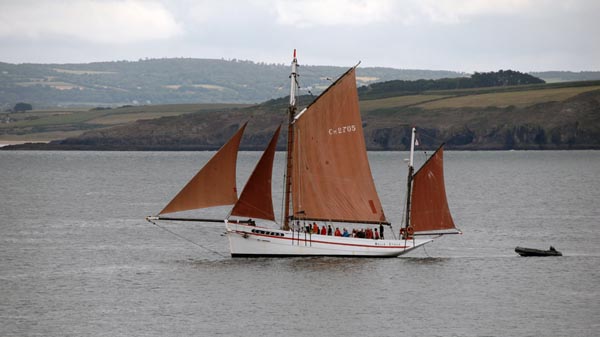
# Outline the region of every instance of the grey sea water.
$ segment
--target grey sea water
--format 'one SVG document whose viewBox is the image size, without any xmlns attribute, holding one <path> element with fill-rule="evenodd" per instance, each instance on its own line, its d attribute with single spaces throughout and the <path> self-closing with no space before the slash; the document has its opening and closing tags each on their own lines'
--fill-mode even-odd
<svg viewBox="0 0 600 337">
<path fill-rule="evenodd" d="M 280 259 L 230 259 L 223 226 L 188 223 L 162 223 L 164 227 L 194 242 L 197 246 L 144 221 L 145 216 L 157 213 L 213 153 L 197 152 L 0 152 L 0 336 L 445 336 L 598 336 L 600 321 L 600 151 L 527 152 L 445 152 L 447 194 L 455 222 L 465 234 L 444 237 L 404 257 L 389 259 L 298 258 Z M 379 152 L 369 153 L 372 169 L 386 214 L 398 230 L 402 215 L 406 176 L 405 152 Z M 513 253 L 516 245 L 543 248 L 553 245 L 565 255 L 558 258 L 522 258 Z M 242 151 L 238 168 L 238 191 L 261 154 Z M 277 153 L 274 182 L 275 212 L 281 211 L 283 154 Z M 226 216 L 227 207 L 200 213 L 207 216 Z"/>
</svg>

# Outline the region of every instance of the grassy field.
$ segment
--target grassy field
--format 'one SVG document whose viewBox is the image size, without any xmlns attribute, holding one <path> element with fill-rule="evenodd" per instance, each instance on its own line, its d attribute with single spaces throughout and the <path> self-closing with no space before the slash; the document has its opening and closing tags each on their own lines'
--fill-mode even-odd
<svg viewBox="0 0 600 337">
<path fill-rule="evenodd" d="M 426 102 L 437 100 L 444 98 L 453 97 L 448 95 L 428 95 L 424 94 L 422 95 L 414 95 L 400 96 L 380 99 L 374 100 L 369 100 L 361 101 L 360 104 L 361 111 L 368 112 L 380 109 L 385 109 L 399 107 L 403 107 L 412 106 Z"/>
<path fill-rule="evenodd" d="M 576 95 L 593 90 L 599 90 L 600 86 L 591 86 L 587 87 L 573 87 L 550 89 L 507 92 L 479 94 L 448 98 L 420 104 L 417 106 L 426 109 L 437 109 L 467 107 L 486 107 L 490 106 L 499 107 L 504 107 L 513 106 L 522 107 L 545 102 L 556 101 L 563 101 Z"/>
<path fill-rule="evenodd" d="M 133 113 L 114 114 L 106 115 L 86 121 L 86 123 L 90 124 L 111 125 L 109 126 L 123 124 L 134 122 L 138 120 L 144 120 L 165 117 L 181 115 L 181 112 L 131 112 Z"/>
<path fill-rule="evenodd" d="M 417 108 L 421 110 L 433 110 L 463 108 L 476 108 L 495 107 L 504 108 L 509 106 L 522 107 L 553 101 L 563 101 L 579 94 L 600 89 L 600 84 L 595 81 L 587 85 L 572 86 L 567 83 L 544 85 L 529 86 L 525 88 L 513 87 L 507 88 L 503 87 L 497 88 L 495 92 L 491 88 L 462 90 L 433 91 L 415 95 L 410 95 L 379 99 L 365 100 L 361 101 L 361 110 L 366 113 L 382 114 L 386 115 L 391 113 L 395 110 L 406 110 L 406 108 Z"/>
<path fill-rule="evenodd" d="M 109 109 L 60 109 L 36 110 L 20 113 L 0 114 L 0 143 L 35 141 L 48 141 L 77 136 L 90 129 L 99 129 L 111 126 L 122 125 L 137 121 L 185 114 L 234 108 L 242 108 L 249 105 L 231 104 L 173 104 L 171 105 L 132 106 Z"/>
<path fill-rule="evenodd" d="M 45 143 L 53 140 L 62 139 L 79 136 L 83 131 L 77 130 L 79 131 L 58 131 L 42 132 L 22 134 L 8 134 L 0 135 L 0 145 L 5 144 L 20 144 L 30 142 L 39 143 Z"/>
</svg>

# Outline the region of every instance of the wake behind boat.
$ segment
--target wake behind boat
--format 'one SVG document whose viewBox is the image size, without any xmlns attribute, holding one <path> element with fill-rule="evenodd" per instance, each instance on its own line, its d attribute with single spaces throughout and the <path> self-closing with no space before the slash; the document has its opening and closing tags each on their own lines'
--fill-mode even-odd
<svg viewBox="0 0 600 337">
<path fill-rule="evenodd" d="M 376 190 L 368 160 L 359 106 L 355 72 L 356 67 L 352 67 L 303 110 L 298 112 L 296 99 L 298 92 L 296 52 L 292 62 L 290 101 L 288 112 L 284 207 L 281 221 L 277 222 L 273 210 L 271 187 L 273 160 L 281 126 L 276 131 L 238 198 L 236 190 L 236 166 L 238 149 L 246 124 L 241 127 L 233 136 L 189 182 L 157 216 L 146 217 L 148 221 L 165 220 L 177 220 L 224 223 L 232 257 L 286 256 L 395 257 L 428 243 L 440 235 L 460 233 L 454 225 L 446 199 L 443 171 L 443 144 L 415 174 L 413 164 L 416 129 L 412 128 L 411 145 L 408 173 L 405 222 L 401 227 L 399 237 L 395 237 L 391 224 L 386 217 Z M 234 205 L 226 219 L 187 219 L 167 217 L 163 214 L 223 205 Z M 340 227 L 349 227 L 353 234 L 341 233 Z M 393 239 L 386 238 L 384 233 L 392 233 Z M 258 224 L 253 219 L 261 219 L 267 222 Z"/>
</svg>

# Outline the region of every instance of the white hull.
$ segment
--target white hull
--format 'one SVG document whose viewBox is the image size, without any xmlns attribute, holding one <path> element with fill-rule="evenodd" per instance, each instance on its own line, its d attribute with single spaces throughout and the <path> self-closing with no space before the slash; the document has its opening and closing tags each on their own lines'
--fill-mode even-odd
<svg viewBox="0 0 600 337">
<path fill-rule="evenodd" d="M 352 257 L 396 257 L 407 252 L 434 240 L 431 239 L 391 240 L 379 240 L 330 236 L 288 231 L 231 223 L 227 223 L 227 234 L 229 241 L 231 254 L 233 257 L 286 256 L 329 256 Z"/>
</svg>

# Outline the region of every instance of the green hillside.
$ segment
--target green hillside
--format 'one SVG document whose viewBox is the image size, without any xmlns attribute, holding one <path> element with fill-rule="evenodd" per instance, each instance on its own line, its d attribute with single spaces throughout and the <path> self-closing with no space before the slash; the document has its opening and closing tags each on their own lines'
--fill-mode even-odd
<svg viewBox="0 0 600 337">
<path fill-rule="evenodd" d="M 240 60 L 172 58 L 168 59 L 150 59 L 135 61 L 100 62 L 81 64 L 12 64 L 0 62 L 0 111 L 5 111 L 19 102 L 31 103 L 37 109 L 60 107 L 81 107 L 166 104 L 235 103 L 253 104 L 286 95 L 289 87 L 289 64 L 270 64 Z M 358 67 L 357 78 L 359 85 L 398 80 L 406 81 L 459 78 L 462 82 L 469 74 L 458 72 L 439 70 L 398 69 L 378 67 Z M 344 73 L 347 67 L 300 65 L 300 85 L 304 94 L 318 94 L 331 83 L 330 79 Z M 531 74 L 548 82 L 600 80 L 600 72 L 532 72 Z"/>
<path fill-rule="evenodd" d="M 103 129 L 115 126 L 129 124 L 139 120 L 147 120 L 193 113 L 224 111 L 234 108 L 246 107 L 249 105 L 237 104 L 173 104 L 167 105 L 125 106 L 114 108 L 103 108 L 81 109 L 77 108 L 65 109 L 58 109 L 34 110 L 17 113 L 0 113 L 0 143 L 18 143 L 28 141 L 44 142 L 78 136 L 86 131 L 96 129 Z"/>
<path fill-rule="evenodd" d="M 177 59 L 152 59 L 133 62 L 124 61 L 81 64 L 16 64 L 0 63 L 0 109 L 5 111 L 18 102 L 28 102 L 38 108 L 61 106 L 106 106 L 197 103 L 256 103 L 287 95 L 289 88 L 289 65 L 257 63 L 251 61 L 181 58 Z M 447 71 L 416 70 L 361 67 L 358 71 L 357 81 L 361 84 L 398 79 L 412 80 L 462 76 L 465 74 Z M 329 78 L 335 78 L 345 71 L 344 67 L 302 65 L 300 82 L 303 92 L 317 94 L 331 83 Z"/>
<path fill-rule="evenodd" d="M 594 81 L 572 86 L 565 84 L 562 88 L 555 85 L 545 85 L 527 88 L 513 88 L 511 92 L 506 88 L 500 88 L 495 92 L 489 91 L 436 91 L 432 93 L 362 101 L 361 106 L 368 147 L 373 150 L 406 149 L 410 138 L 410 126 L 419 126 L 422 137 L 421 142 L 425 147 L 432 148 L 442 142 L 446 142 L 449 149 L 551 149 L 600 148 L 600 82 Z"/>
<path fill-rule="evenodd" d="M 463 90 L 442 90 L 426 91 L 418 94 L 372 99 L 360 99 L 367 148 L 371 150 L 406 150 L 410 139 L 410 128 L 417 125 L 422 149 L 432 149 L 445 141 L 448 149 L 469 150 L 494 149 L 600 149 L 600 81 L 587 82 L 504 87 Z M 246 107 L 216 108 L 174 116 L 169 116 L 87 131 L 79 136 L 53 142 L 47 145 L 30 145 L 12 148 L 63 149 L 158 150 L 213 150 L 221 146 L 244 121 L 250 121 L 242 143 L 242 149 L 253 150 L 262 149 L 268 141 L 272 131 L 286 120 L 287 98 L 281 98 Z M 118 115 L 94 116 L 93 120 L 107 121 L 122 118 Z M 168 106 L 147 108 L 146 113 L 172 111 Z M 301 96 L 300 106 L 307 106 L 315 96 Z M 280 138 L 278 145 L 283 150 L 286 141 L 285 135 Z"/>
</svg>

